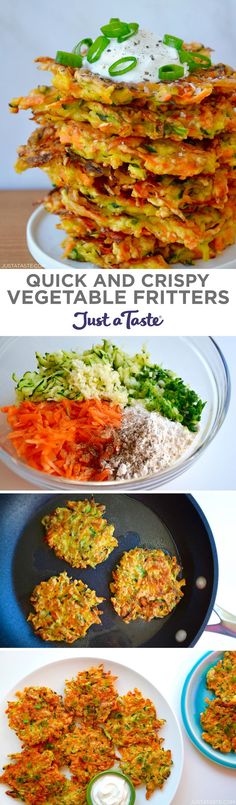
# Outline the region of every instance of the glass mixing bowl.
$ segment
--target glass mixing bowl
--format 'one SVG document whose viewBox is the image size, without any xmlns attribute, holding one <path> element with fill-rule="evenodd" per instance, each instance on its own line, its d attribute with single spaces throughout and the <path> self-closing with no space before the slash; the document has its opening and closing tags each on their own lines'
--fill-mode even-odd
<svg viewBox="0 0 236 805">
<path fill-rule="evenodd" d="M 134 480 L 124 480 L 100 482 L 79 482 L 53 476 L 35 470 L 18 458 L 10 442 L 6 437 L 9 430 L 6 419 L 6 415 L 0 414 L 0 459 L 13 471 L 37 487 L 52 490 L 61 490 L 90 492 L 114 491 L 124 489 L 125 491 L 154 489 L 163 485 L 186 471 L 201 455 L 215 436 L 222 424 L 228 409 L 230 397 L 230 380 L 228 368 L 224 357 L 215 341 L 209 337 L 128 337 L 115 337 L 110 339 L 121 348 L 132 354 L 140 350 L 144 343 L 147 348 L 152 361 L 172 370 L 191 386 L 206 403 L 203 413 L 199 430 L 191 446 L 175 464 L 166 470 L 144 478 L 138 478 Z M 19 378 L 25 371 L 35 369 L 35 352 L 54 352 L 61 349 L 82 351 L 89 348 L 95 343 L 100 343 L 102 339 L 90 337 L 56 337 L 9 337 L 0 339 L 0 364 L 1 382 L 0 405 L 8 405 L 15 402 L 14 384 L 11 378 L 14 371 Z"/>
</svg>

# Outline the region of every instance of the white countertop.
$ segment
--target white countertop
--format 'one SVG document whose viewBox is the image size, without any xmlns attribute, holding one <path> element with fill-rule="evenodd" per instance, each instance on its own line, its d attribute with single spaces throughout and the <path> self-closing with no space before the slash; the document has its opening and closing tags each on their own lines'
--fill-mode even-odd
<svg viewBox="0 0 236 805">
<path fill-rule="evenodd" d="M 96 651 L 96 657 L 103 659 L 111 659 L 130 667 L 142 674 L 153 684 L 157 687 L 170 703 L 180 721 L 183 730 L 185 757 L 183 775 L 179 788 L 172 805 L 235 805 L 236 801 L 235 778 L 235 772 L 217 765 L 206 759 L 190 742 L 185 732 L 181 721 L 180 708 L 180 699 L 183 683 L 188 672 L 203 652 L 197 647 L 193 649 L 181 649 L 177 653 L 175 649 L 168 649 L 164 651 L 160 649 L 117 649 Z M 5 697 L 10 689 L 18 683 L 21 678 L 40 666 L 67 657 L 78 656 L 78 649 L 38 649 L 30 650 L 1 650 L 1 680 L 0 684 L 1 698 Z M 94 656 L 94 649 L 83 651 L 83 656 Z M 150 801 L 155 805 L 155 794 Z"/>
</svg>

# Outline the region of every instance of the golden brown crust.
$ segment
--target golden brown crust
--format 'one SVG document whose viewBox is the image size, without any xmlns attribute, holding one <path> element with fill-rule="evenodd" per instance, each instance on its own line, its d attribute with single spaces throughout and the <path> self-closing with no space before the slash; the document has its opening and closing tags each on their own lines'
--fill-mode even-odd
<svg viewBox="0 0 236 805">
<path fill-rule="evenodd" d="M 43 518 L 42 522 L 46 531 L 45 538 L 49 546 L 54 549 L 56 555 L 60 558 L 65 559 L 72 567 L 85 568 L 89 566 L 94 568 L 98 564 L 106 560 L 110 553 L 118 544 L 116 538 L 113 537 L 114 527 L 112 524 L 108 524 L 103 515 L 106 507 L 102 504 L 96 503 L 93 499 L 89 500 L 86 499 L 81 501 L 68 501 L 66 507 L 59 507 Z"/>
<path fill-rule="evenodd" d="M 7 711 L 9 726 L 14 730 L 21 741 L 28 746 L 51 740 L 57 738 L 68 729 L 72 721 L 72 715 L 65 710 L 62 697 L 48 688 L 44 687 L 27 687 L 22 691 L 16 692 L 16 700 L 8 703 Z"/>
<path fill-rule="evenodd" d="M 236 705 L 225 704 L 219 697 L 212 700 L 206 699 L 207 706 L 204 712 L 202 712 L 200 718 L 203 729 L 202 736 L 203 740 L 209 744 L 215 749 L 225 754 L 236 751 Z"/>
<path fill-rule="evenodd" d="M 182 587 L 186 584 L 184 579 L 177 580 L 181 569 L 177 562 L 176 557 L 171 557 L 160 550 L 149 550 L 141 548 L 136 548 L 128 552 L 124 553 L 119 563 L 113 573 L 113 580 L 110 586 L 112 595 L 111 600 L 117 614 L 127 623 L 138 618 L 148 621 L 156 617 L 164 617 L 171 612 L 181 599 L 183 595 Z"/>
<path fill-rule="evenodd" d="M 102 664 L 79 673 L 76 678 L 66 681 L 64 701 L 67 708 L 71 712 L 84 723 L 91 725 L 103 724 L 107 719 L 111 711 L 116 710 L 117 702 L 117 692 L 114 685 L 116 678 L 110 672 L 106 672 Z"/>
<path fill-rule="evenodd" d="M 28 621 L 32 623 L 36 633 L 45 641 L 64 641 L 69 644 L 84 636 L 92 624 L 101 623 L 100 616 L 101 613 L 96 606 L 105 599 L 96 597 L 96 593 L 80 580 L 75 579 L 73 580 L 68 577 L 66 571 L 57 577 L 55 576 L 46 581 L 41 582 L 34 590 L 31 597 L 31 602 L 35 611 L 28 616 Z"/>
</svg>

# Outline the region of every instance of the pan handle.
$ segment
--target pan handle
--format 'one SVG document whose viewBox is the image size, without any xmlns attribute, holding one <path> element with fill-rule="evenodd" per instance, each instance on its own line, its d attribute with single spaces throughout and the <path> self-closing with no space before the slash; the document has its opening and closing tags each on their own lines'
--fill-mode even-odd
<svg viewBox="0 0 236 805">
<path fill-rule="evenodd" d="M 227 626 L 221 622 L 216 624 L 208 625 L 205 627 L 205 631 L 216 633 L 236 638 L 236 632 L 232 630 L 227 627 Z"/>
<path fill-rule="evenodd" d="M 218 605 L 216 601 L 213 611 L 219 620 L 216 624 L 208 624 L 206 627 L 206 631 L 221 634 L 232 637 L 236 638 L 236 617 Z"/>
</svg>

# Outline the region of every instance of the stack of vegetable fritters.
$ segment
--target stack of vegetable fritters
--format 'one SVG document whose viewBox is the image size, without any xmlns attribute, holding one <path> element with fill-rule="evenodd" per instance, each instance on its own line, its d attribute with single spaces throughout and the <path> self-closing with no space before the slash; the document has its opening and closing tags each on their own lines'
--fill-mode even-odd
<svg viewBox="0 0 236 805">
<path fill-rule="evenodd" d="M 210 259 L 234 242 L 236 234 L 236 188 L 234 176 L 236 161 L 236 117 L 235 108 L 236 74 L 232 69 L 221 64 L 199 68 L 179 80 L 135 83 L 115 82 L 85 69 L 62 65 L 50 58 L 38 58 L 39 68 L 53 72 L 53 86 L 42 86 L 11 102 L 11 110 L 31 109 L 38 126 L 26 145 L 20 148 L 17 171 L 39 166 L 46 172 L 55 187 L 45 200 L 46 210 L 60 216 L 59 227 L 68 234 L 64 243 L 65 255 L 73 260 L 90 262 L 106 267 L 161 267 L 178 262 L 191 264 L 196 259 Z M 196 53 L 199 59 L 209 51 L 197 43 L 184 46 L 186 52 Z"/>
</svg>

